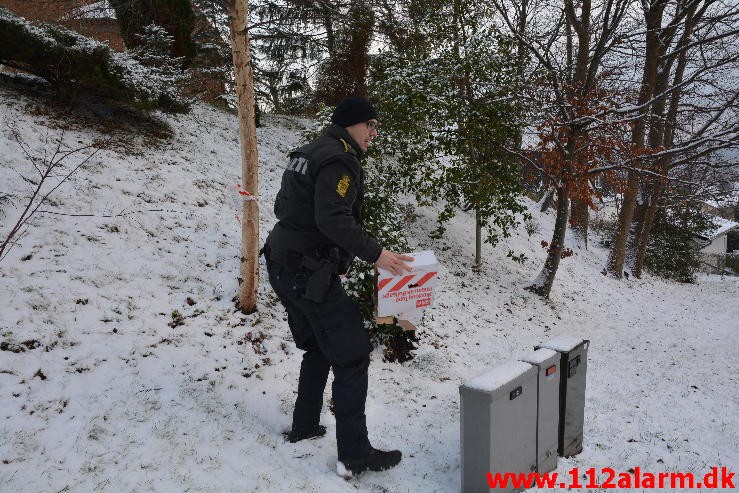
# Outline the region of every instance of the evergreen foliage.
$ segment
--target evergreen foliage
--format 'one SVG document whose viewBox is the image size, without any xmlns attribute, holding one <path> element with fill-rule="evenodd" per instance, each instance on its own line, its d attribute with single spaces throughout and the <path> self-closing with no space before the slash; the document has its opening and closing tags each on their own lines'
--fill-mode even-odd
<svg viewBox="0 0 739 493">
<path fill-rule="evenodd" d="M 376 3 L 377 31 L 386 38 L 391 50 L 397 53 L 402 53 L 417 58 L 427 56 L 430 43 L 431 32 L 424 27 L 426 22 L 426 12 L 434 3 L 427 0 L 394 0 L 390 2 Z"/>
<path fill-rule="evenodd" d="M 336 13 L 333 1 L 316 2 L 308 0 L 253 0 L 249 5 L 250 36 L 255 95 L 257 99 L 257 108 L 263 107 L 276 113 L 315 115 L 316 107 L 313 103 L 313 90 L 309 82 L 315 65 L 326 56 L 330 30 L 326 25 L 330 26 Z M 198 46 L 198 56 L 194 62 L 195 66 L 206 66 L 217 72 L 221 66 L 217 60 L 226 60 L 228 66 L 224 72 L 227 89 L 233 83 L 232 62 L 221 57 L 223 51 L 214 49 L 219 43 L 213 43 L 214 36 L 208 34 L 209 41 L 202 47 L 200 34 L 196 33 L 194 39 Z M 197 15 L 202 15 L 208 23 L 218 29 L 225 35 L 228 29 L 228 13 L 226 1 L 218 0 L 192 0 Z M 230 59 L 230 50 L 227 54 Z"/>
<path fill-rule="evenodd" d="M 48 24 L 35 25 L 0 6 L 0 63 L 32 73 L 49 81 L 64 99 L 93 98 L 142 110 L 160 110 L 170 112 L 187 112 L 188 104 L 179 94 L 165 68 L 159 66 L 147 67 L 128 54 L 113 52 L 107 44 L 98 42 L 62 27 Z"/>
<path fill-rule="evenodd" d="M 386 249 L 400 253 L 408 253 L 410 249 L 405 234 L 406 225 L 403 214 L 399 207 L 397 187 L 392 174 L 384 172 L 389 165 L 386 158 L 378 156 L 370 159 L 365 166 L 365 180 L 364 229 Z M 376 320 L 376 295 L 377 281 L 373 265 L 356 258 L 345 286 L 347 293 L 358 302 L 370 332 L 384 347 L 385 360 L 403 362 L 413 358 L 411 351 L 417 348 L 413 345 L 417 340 L 412 332 L 406 331 L 396 323 L 388 325 L 377 325 Z"/>
<path fill-rule="evenodd" d="M 189 67 L 190 76 L 189 93 L 194 96 L 202 95 L 211 103 L 226 105 L 226 95 L 229 85 L 233 85 L 233 57 L 231 47 L 224 39 L 225 34 L 220 31 L 216 22 L 211 17 L 213 11 L 204 4 L 205 11 L 201 10 L 195 2 L 195 23 L 196 27 L 192 34 L 192 40 L 196 48 L 196 53 Z"/>
<path fill-rule="evenodd" d="M 658 210 L 652 230 L 646 256 L 646 264 L 649 270 L 659 276 L 687 283 L 695 282 L 695 273 L 700 264 L 700 258 L 699 245 L 695 238 L 701 236 L 714 227 L 709 217 L 700 210 L 700 205 L 696 202 L 690 202 L 669 208 Z"/>
<path fill-rule="evenodd" d="M 328 58 L 323 62 L 319 71 L 316 85 L 315 98 L 316 102 L 330 105 L 334 105 L 349 96 L 367 97 L 366 77 L 369 64 L 369 57 L 368 52 L 374 30 L 374 14 L 370 5 L 365 1 L 354 1 L 350 5 L 346 15 L 341 17 L 342 22 L 336 31 L 333 43 L 333 49 Z"/>
<path fill-rule="evenodd" d="M 181 69 L 183 57 L 172 57 L 171 55 L 174 38 L 162 27 L 153 23 L 144 27 L 142 33 L 136 35 L 139 41 L 136 47 L 129 50 L 130 55 L 145 67 L 156 69 L 159 75 L 162 79 L 170 84 L 175 85 L 185 77 Z"/>
<path fill-rule="evenodd" d="M 265 109 L 278 113 L 314 116 L 322 105 L 333 105 L 348 95 L 367 96 L 366 77 L 369 60 L 368 50 L 374 33 L 374 17 L 373 4 L 367 0 L 348 2 L 333 0 L 255 0 L 249 4 L 250 37 L 252 50 L 252 64 L 257 101 Z M 196 11 L 201 12 L 216 26 L 227 26 L 225 3 L 218 0 L 193 0 Z"/>
<path fill-rule="evenodd" d="M 443 203 L 437 234 L 443 233 L 445 223 L 453 217 L 462 205 L 474 208 L 487 231 L 487 242 L 495 244 L 517 224 L 516 214 L 525 214 L 525 207 L 518 201 L 521 193 L 518 162 L 506 149 L 516 148 L 523 112 L 515 97 L 519 84 L 510 42 L 500 36 L 492 26 L 485 24 L 481 7 L 471 2 L 436 3 L 436 11 L 429 9 L 423 26 L 428 30 L 423 38 L 429 41 L 428 47 L 415 47 L 411 53 L 386 53 L 376 59 L 370 72 L 372 93 L 376 96 L 376 105 L 381 115 L 383 151 L 397 155 L 399 165 L 399 178 L 407 190 L 415 193 L 420 204 Z"/>
<path fill-rule="evenodd" d="M 191 38 L 194 26 L 195 16 L 190 0 L 109 0 L 115 11 L 121 34 L 128 49 L 135 48 L 141 44 L 148 25 L 155 24 L 163 27 L 173 38 L 169 54 L 180 59 L 184 67 L 189 64 L 190 60 L 196 55 L 196 48 Z"/>
<path fill-rule="evenodd" d="M 294 114 L 315 114 L 319 106 L 317 96 L 309 81 L 313 78 L 316 65 L 330 64 L 339 41 L 336 31 L 341 31 L 346 7 L 342 2 L 326 1 L 316 2 L 305 0 L 256 0 L 250 6 L 250 15 L 255 26 L 250 32 L 253 46 L 253 64 L 257 97 L 276 112 Z"/>
</svg>

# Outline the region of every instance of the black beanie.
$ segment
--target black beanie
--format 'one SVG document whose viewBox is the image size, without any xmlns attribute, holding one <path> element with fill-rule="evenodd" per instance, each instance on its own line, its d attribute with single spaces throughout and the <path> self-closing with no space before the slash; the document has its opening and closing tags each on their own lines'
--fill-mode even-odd
<svg viewBox="0 0 739 493">
<path fill-rule="evenodd" d="M 348 97 L 340 102 L 332 114 L 331 121 L 340 126 L 345 128 L 355 124 L 373 119 L 378 119 L 378 115 L 370 101 L 364 98 L 354 97 Z"/>
</svg>

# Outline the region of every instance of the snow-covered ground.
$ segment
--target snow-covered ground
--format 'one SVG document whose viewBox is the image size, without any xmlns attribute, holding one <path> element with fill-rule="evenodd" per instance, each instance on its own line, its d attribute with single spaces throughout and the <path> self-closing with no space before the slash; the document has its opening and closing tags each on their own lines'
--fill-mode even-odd
<svg viewBox="0 0 739 493">
<path fill-rule="evenodd" d="M 333 419 L 327 409 L 321 421 L 330 429 L 327 437 L 295 444 L 286 443 L 280 433 L 289 426 L 301 356 L 290 340 L 286 318 L 262 271 L 258 314 L 246 316 L 235 311 L 232 300 L 237 288 L 240 228 L 236 218 L 239 197 L 230 188 L 239 182 L 240 168 L 236 118 L 218 110 L 197 106 L 190 115 L 166 117 L 175 134 L 157 145 L 136 135 L 129 146 L 102 152 L 53 195 L 49 211 L 90 216 L 39 214 L 0 267 L 0 492 L 207 492 L 288 491 L 453 492 L 459 490 L 459 384 L 555 335 L 570 335 L 590 339 L 584 449 L 580 456 L 558 462 L 560 475 L 575 467 L 706 473 L 715 465 L 739 471 L 739 278 L 701 277 L 696 285 L 678 284 L 651 277 L 619 281 L 600 275 L 607 253 L 596 245 L 563 261 L 549 303 L 522 289 L 539 272 L 545 253 L 538 243 L 551 237 L 552 216 L 534 213 L 541 230 L 529 237 L 523 227 L 506 243 L 485 249 L 485 265 L 479 274 L 472 273 L 473 216 L 460 212 L 443 240 L 433 241 L 427 235 L 434 227 L 434 210 L 418 208 L 408 234 L 414 249 L 434 249 L 441 263 L 438 297 L 419 333 L 421 342 L 415 359 L 402 365 L 382 362 L 379 348 L 373 354 L 367 410 L 371 441 L 379 448 L 400 448 L 405 455 L 399 467 L 380 473 L 366 473 L 348 481 L 337 477 Z M 45 104 L 0 86 L 0 195 L 11 194 L 15 203 L 2 203 L 0 238 L 5 236 L 32 186 L 20 177 L 31 170 L 7 125 L 15 126 L 34 154 L 42 154 L 44 138 L 59 136 L 58 123 L 45 114 Z M 300 143 L 300 125 L 292 119 L 268 117 L 259 132 L 261 169 L 262 239 L 274 223 L 270 210 L 288 150 Z M 70 146 L 84 145 L 103 134 L 76 127 L 63 135 Z M 531 258 L 522 266 L 505 258 L 509 247 Z"/>
</svg>

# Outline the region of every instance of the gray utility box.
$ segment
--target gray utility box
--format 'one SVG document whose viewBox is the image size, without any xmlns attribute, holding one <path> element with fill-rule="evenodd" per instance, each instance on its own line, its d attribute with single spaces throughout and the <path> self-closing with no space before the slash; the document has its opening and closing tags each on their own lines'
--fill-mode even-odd
<svg viewBox="0 0 739 493">
<path fill-rule="evenodd" d="M 531 472 L 536 469 L 536 436 L 537 368 L 529 364 L 518 361 L 512 361 L 496 367 L 483 375 L 469 380 L 460 386 L 461 486 L 463 493 L 487 493 L 491 490 L 486 474 Z M 496 491 L 520 492 L 524 488 L 496 488 Z"/>
<path fill-rule="evenodd" d="M 536 443 L 537 471 L 541 473 L 552 471 L 557 468 L 558 454 L 559 399 L 561 374 L 560 369 L 560 353 L 550 349 L 542 348 L 523 355 L 519 360 L 531 364 L 537 368 L 538 374 Z"/>
<path fill-rule="evenodd" d="M 561 336 L 549 340 L 534 349 L 544 348 L 556 351 L 561 354 L 560 366 L 562 370 L 560 379 L 559 404 L 560 408 L 559 417 L 559 429 L 558 452 L 561 457 L 570 457 L 578 454 L 582 451 L 583 442 L 584 409 L 585 401 L 588 340 L 567 336 Z"/>
</svg>

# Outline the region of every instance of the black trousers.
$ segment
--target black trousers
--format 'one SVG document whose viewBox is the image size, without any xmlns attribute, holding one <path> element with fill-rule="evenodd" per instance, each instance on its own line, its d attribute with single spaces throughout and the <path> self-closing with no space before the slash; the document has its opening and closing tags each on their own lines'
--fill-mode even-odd
<svg viewBox="0 0 739 493">
<path fill-rule="evenodd" d="M 267 265 L 270 283 L 286 309 L 288 316 L 288 323 L 297 347 L 305 352 L 302 360 L 292 425 L 294 430 L 313 430 L 319 423 L 329 369 L 333 370 L 334 378 L 332 392 L 336 422 L 336 436 L 339 461 L 363 458 L 370 448 L 366 424 L 365 406 L 367 392 L 370 343 L 359 308 L 344 291 L 338 276 L 334 277 L 324 302 L 316 303 L 301 297 L 307 278 L 305 273 L 290 271 L 279 263 L 268 260 Z"/>
</svg>

